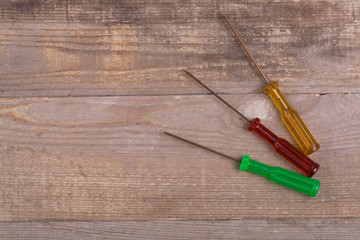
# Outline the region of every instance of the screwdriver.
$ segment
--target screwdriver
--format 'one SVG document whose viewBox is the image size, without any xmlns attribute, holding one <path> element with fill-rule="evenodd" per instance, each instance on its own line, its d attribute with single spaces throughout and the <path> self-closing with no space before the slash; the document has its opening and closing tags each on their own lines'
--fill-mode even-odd
<svg viewBox="0 0 360 240">
<path fill-rule="evenodd" d="M 219 155 L 224 157 L 241 163 L 239 169 L 243 171 L 249 171 L 263 176 L 268 178 L 273 182 L 295 190 L 301 192 L 310 196 L 315 197 L 319 191 L 320 185 L 320 181 L 318 180 L 309 178 L 304 176 L 279 167 L 273 167 L 251 159 L 248 155 L 244 155 L 241 160 L 230 156 L 199 144 L 175 135 L 165 131 L 164 134 L 178 139 Z"/>
<path fill-rule="evenodd" d="M 305 155 L 309 155 L 314 152 L 318 150 L 320 146 L 316 141 L 303 121 L 298 113 L 291 107 L 279 88 L 279 82 L 269 82 L 269 81 L 253 57 L 250 53 L 242 40 L 226 16 L 224 16 L 225 20 L 244 49 L 260 73 L 267 85 L 263 90 L 266 93 L 270 96 L 281 113 L 281 117 L 283 121 L 299 145 L 301 149 L 305 154 Z"/>
<path fill-rule="evenodd" d="M 277 136 L 266 127 L 260 123 L 260 119 L 256 118 L 251 121 L 222 98 L 193 75 L 187 71 L 184 72 L 190 76 L 190 77 L 211 93 L 230 108 L 235 112 L 243 119 L 249 123 L 247 130 L 254 133 L 259 136 L 268 143 L 272 146 L 273 150 L 284 158 L 288 161 L 306 176 L 310 177 L 314 175 L 319 169 L 320 165 L 312 160 L 296 148 L 286 140 Z"/>
</svg>

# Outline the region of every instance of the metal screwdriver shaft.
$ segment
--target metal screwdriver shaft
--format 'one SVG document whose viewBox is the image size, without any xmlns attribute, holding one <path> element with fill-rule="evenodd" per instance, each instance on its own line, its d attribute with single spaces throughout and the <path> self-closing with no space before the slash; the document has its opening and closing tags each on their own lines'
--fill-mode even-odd
<svg viewBox="0 0 360 240">
<path fill-rule="evenodd" d="M 198 147 L 214 153 L 229 159 L 239 162 L 241 162 L 241 160 L 227 155 L 225 154 L 212 149 L 196 143 L 191 141 L 178 136 L 165 131 L 163 133 L 169 136 L 176 138 L 180 140 L 196 146 Z"/>
<path fill-rule="evenodd" d="M 186 71 L 184 72 L 189 75 L 191 78 L 197 82 L 211 93 L 226 105 L 236 113 L 249 123 L 251 122 L 251 121 L 236 109 L 222 98 L 212 90 L 209 88 L 198 79 L 192 74 L 190 72 Z"/>
<path fill-rule="evenodd" d="M 245 45 L 240 37 L 235 30 L 231 23 L 225 15 L 224 17 L 229 26 L 233 32 L 237 39 L 240 43 L 252 61 L 260 73 L 267 84 L 270 84 L 269 80 L 267 78 L 256 62 L 255 60 Z"/>
</svg>

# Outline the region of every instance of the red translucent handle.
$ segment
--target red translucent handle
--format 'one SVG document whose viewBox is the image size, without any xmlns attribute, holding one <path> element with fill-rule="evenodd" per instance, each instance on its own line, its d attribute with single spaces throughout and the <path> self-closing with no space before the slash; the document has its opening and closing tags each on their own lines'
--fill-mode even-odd
<svg viewBox="0 0 360 240">
<path fill-rule="evenodd" d="M 286 140 L 277 136 L 263 125 L 260 122 L 260 118 L 256 118 L 249 124 L 248 131 L 255 133 L 267 142 L 272 146 L 273 150 L 279 154 L 293 165 L 307 177 L 312 177 L 319 169 L 320 165 L 312 160 L 296 148 Z"/>
</svg>

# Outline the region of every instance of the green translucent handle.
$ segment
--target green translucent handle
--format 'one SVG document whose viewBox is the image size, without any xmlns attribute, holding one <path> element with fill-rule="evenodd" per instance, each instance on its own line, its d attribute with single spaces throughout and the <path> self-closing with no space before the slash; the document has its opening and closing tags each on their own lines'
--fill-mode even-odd
<svg viewBox="0 0 360 240">
<path fill-rule="evenodd" d="M 242 159 L 240 166 L 240 170 L 244 171 L 247 170 L 266 177 L 272 181 L 279 184 L 295 190 L 314 197 L 317 195 L 320 185 L 320 180 L 312 179 L 307 177 L 290 171 L 279 167 L 273 167 L 256 161 L 251 159 L 247 154 Z"/>
</svg>

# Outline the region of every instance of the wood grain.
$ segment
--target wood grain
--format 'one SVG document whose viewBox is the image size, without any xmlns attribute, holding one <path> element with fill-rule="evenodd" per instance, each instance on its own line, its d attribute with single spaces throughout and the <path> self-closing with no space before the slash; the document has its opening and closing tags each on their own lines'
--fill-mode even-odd
<svg viewBox="0 0 360 240">
<path fill-rule="evenodd" d="M 102 1 L 94 0 L 68 1 L 3 0 L 0 6 L 0 239 L 266 239 L 359 239 L 360 177 L 359 147 L 360 121 L 360 1 L 314 0 L 309 1 L 261 0 L 200 0 Z M 305 121 L 322 148 L 311 157 L 322 165 L 315 177 L 322 182 L 318 197 L 312 198 L 274 184 L 254 174 L 239 171 L 236 164 L 163 135 L 162 130 L 173 132 L 234 156 L 248 155 L 269 165 L 295 170 L 257 138 L 246 132 L 244 123 L 190 80 L 182 71 L 189 70 L 229 100 L 249 117 L 259 116 L 270 129 L 294 143 L 271 101 L 261 90 L 264 84 L 221 16 L 227 14 L 269 79 L 280 82 L 282 90 Z"/>
<path fill-rule="evenodd" d="M 23 240 L 34 239 L 132 239 L 195 239 L 224 239 L 228 240 L 233 239 L 272 239 L 285 240 L 292 239 L 296 240 L 309 239 L 336 239 L 357 240 L 360 235 L 359 227 L 360 223 L 360 219 L 321 219 L 291 220 L 287 219 L 283 220 L 244 220 L 210 221 L 134 221 L 108 222 L 52 222 L 26 223 L 0 223 L 0 236 L 4 239 L 19 239 Z"/>
<path fill-rule="evenodd" d="M 116 220 L 227 219 L 359 217 L 360 163 L 355 156 L 359 156 L 359 95 L 348 94 L 344 95 L 335 94 L 321 95 L 289 95 L 289 100 L 300 108 L 299 112 L 321 145 L 320 150 L 311 156 L 322 165 L 315 177 L 323 182 L 318 197 L 312 198 L 272 183 L 265 179 L 250 173 L 239 171 L 234 163 L 160 134 L 164 130 L 170 131 L 220 150 L 234 156 L 249 154 L 252 158 L 268 164 L 295 170 L 255 136 L 246 132 L 244 123 L 211 96 L 159 96 L 52 98 L 1 99 L 0 127 L 3 139 L 1 146 L 0 184 L 2 188 L 0 210 L 0 221 L 57 220 Z M 268 96 L 247 94 L 224 96 L 249 117 L 259 116 L 268 127 L 287 139 L 291 139 Z"/>
<path fill-rule="evenodd" d="M 356 0 L 350 1 L 241 1 L 182 1 L 95 1 L 1 1 L 0 6 L 1 13 L 0 34 L 0 97 L 66 96 L 158 95 L 177 94 L 197 94 L 203 92 L 181 72 L 188 69 L 225 93 L 257 93 L 263 88 L 264 84 L 222 18 L 224 14 L 228 15 L 240 33 L 249 48 L 270 79 L 280 81 L 285 93 L 358 93 L 360 86 L 359 78 L 360 44 L 360 2 Z"/>
</svg>

